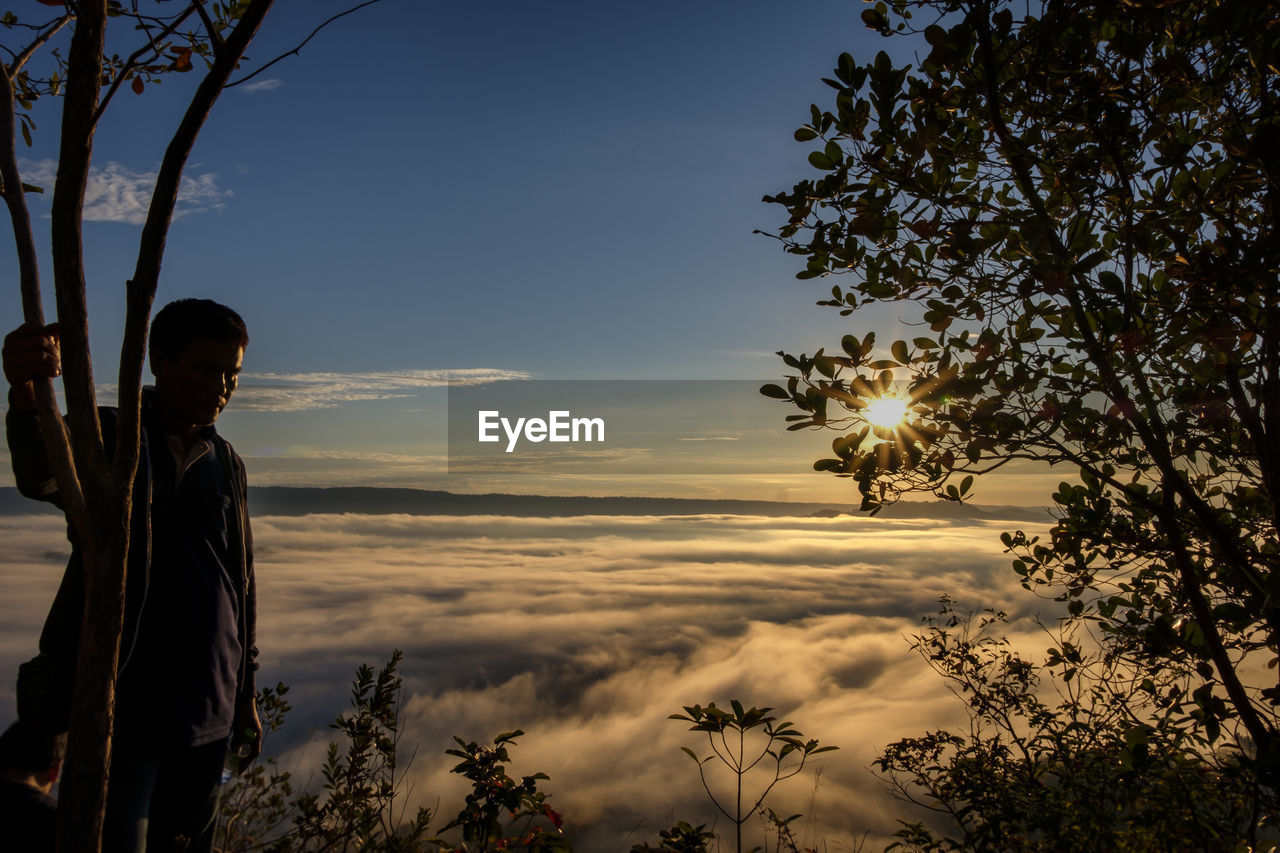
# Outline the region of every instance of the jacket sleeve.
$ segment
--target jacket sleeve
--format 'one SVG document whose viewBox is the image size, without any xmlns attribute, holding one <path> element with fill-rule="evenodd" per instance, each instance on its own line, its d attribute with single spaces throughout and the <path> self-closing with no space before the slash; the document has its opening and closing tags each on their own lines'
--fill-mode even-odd
<svg viewBox="0 0 1280 853">
<path fill-rule="evenodd" d="M 256 697 L 256 673 L 259 667 L 256 640 L 256 576 L 253 557 L 253 540 L 248 509 L 247 479 L 243 462 L 237 455 L 236 460 L 239 471 L 242 516 L 241 520 L 244 540 L 246 581 L 247 585 L 245 604 L 246 637 L 245 646 L 246 663 L 244 683 L 240 689 L 240 697 L 251 698 Z"/>
<path fill-rule="evenodd" d="M 56 482 L 46 453 L 43 434 L 36 412 L 16 409 L 10 401 L 6 415 L 6 433 L 16 485 L 20 493 L 29 498 L 49 502 L 62 508 Z"/>
</svg>

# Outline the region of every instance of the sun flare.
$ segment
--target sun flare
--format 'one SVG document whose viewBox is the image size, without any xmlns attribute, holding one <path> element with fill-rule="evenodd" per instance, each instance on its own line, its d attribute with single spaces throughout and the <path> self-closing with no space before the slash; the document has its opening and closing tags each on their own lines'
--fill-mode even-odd
<svg viewBox="0 0 1280 853">
<path fill-rule="evenodd" d="M 888 429 L 897 428 L 903 424 L 907 409 L 907 401 L 895 398 L 881 398 L 870 404 L 865 411 L 865 416 L 872 425 Z"/>
</svg>

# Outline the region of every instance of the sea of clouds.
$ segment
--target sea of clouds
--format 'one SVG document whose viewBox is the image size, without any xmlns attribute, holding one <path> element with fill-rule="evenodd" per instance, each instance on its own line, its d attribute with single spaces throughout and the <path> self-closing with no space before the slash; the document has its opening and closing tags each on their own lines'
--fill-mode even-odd
<svg viewBox="0 0 1280 853">
<path fill-rule="evenodd" d="M 748 705 L 771 706 L 808 736 L 839 747 L 775 790 L 768 802 L 782 814 L 804 813 L 799 840 L 820 850 L 851 850 L 869 832 L 868 849 L 879 849 L 910 811 L 887 795 L 870 765 L 880 747 L 896 739 L 965 723 L 964 708 L 909 647 L 907 638 L 946 593 L 966 607 L 999 606 L 1018 616 L 1035 612 L 1045 604 L 1018 587 L 999 542 L 1000 530 L 1033 527 L 1022 521 L 704 516 L 527 518 L 342 514 L 256 518 L 261 684 L 288 683 L 294 711 L 266 748 L 305 780 L 315 774 L 358 664 L 384 662 L 394 647 L 403 650 L 405 747 L 416 752 L 408 770 L 411 799 L 451 816 L 460 806 L 465 782 L 450 774 L 452 735 L 479 741 L 518 727 L 526 732 L 512 751 L 514 775 L 545 771 L 551 779 L 543 784 L 579 851 L 622 851 L 680 819 L 707 823 L 732 839 L 732 824 L 712 811 L 684 745 L 706 750 L 686 725 L 666 719 L 686 705 L 738 699 Z M 7 593 L 0 604 L 0 666 L 11 672 L 31 654 L 68 550 L 59 516 L 0 516 L 0 559 Z M 0 688 L 0 724 L 12 719 L 12 680 Z M 747 824 L 747 847 L 762 842 L 760 825 Z"/>
</svg>

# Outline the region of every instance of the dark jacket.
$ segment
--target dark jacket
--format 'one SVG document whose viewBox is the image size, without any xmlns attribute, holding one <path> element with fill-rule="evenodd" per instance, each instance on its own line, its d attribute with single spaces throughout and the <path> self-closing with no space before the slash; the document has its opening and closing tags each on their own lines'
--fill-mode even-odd
<svg viewBox="0 0 1280 853">
<path fill-rule="evenodd" d="M 150 388 L 143 395 L 143 423 L 138 467 L 134 482 L 125 596 L 125 616 L 118 671 L 123 672 L 129 663 L 147 599 L 151 562 L 152 452 L 167 453 L 162 434 L 151 413 Z M 228 534 L 231 568 L 238 577 L 239 613 L 238 637 L 243 650 L 237 694 L 238 703 L 255 696 L 257 660 L 256 635 L 256 584 L 253 567 L 252 538 L 247 508 L 247 481 L 243 462 L 230 445 L 210 428 L 204 437 L 211 441 L 231 485 L 234 528 Z M 68 673 L 74 671 L 84 599 L 84 574 L 82 553 L 74 531 L 68 524 L 68 537 L 73 550 L 39 640 L 40 651 Z M 19 411 L 10 406 L 6 418 L 6 430 L 17 487 L 24 496 L 62 506 L 45 452 L 42 432 L 35 412 Z M 102 406 L 99 410 L 105 446 L 114 447 L 117 409 Z"/>
</svg>

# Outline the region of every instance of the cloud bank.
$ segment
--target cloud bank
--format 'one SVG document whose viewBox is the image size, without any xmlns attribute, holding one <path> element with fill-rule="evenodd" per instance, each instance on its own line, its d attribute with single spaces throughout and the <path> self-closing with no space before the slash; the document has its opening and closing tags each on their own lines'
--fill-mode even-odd
<svg viewBox="0 0 1280 853">
<path fill-rule="evenodd" d="M 566 815 L 576 850 L 620 851 L 679 820 L 716 823 L 692 764 L 679 747 L 705 748 L 684 725 L 666 718 L 687 704 L 729 701 L 772 706 L 809 736 L 841 748 L 771 794 L 770 804 L 783 814 L 805 813 L 801 843 L 830 850 L 854 849 L 863 832 L 886 839 L 907 812 L 885 794 L 868 767 L 878 748 L 895 739 L 963 721 L 962 709 L 904 641 L 945 591 L 965 605 L 996 605 L 1023 614 L 1039 602 L 1016 588 L 997 537 L 1009 525 L 853 518 L 770 518 L 743 516 L 518 518 L 342 515 L 257 518 L 262 683 L 288 682 L 295 711 L 267 748 L 291 766 L 316 769 L 357 664 L 383 662 L 393 647 L 404 650 L 406 743 L 419 746 L 409 772 L 417 800 L 451 814 L 460 806 L 463 787 L 449 772 L 451 735 L 482 741 L 516 727 L 528 732 L 513 750 L 513 773 L 548 772 L 552 804 Z M 66 556 L 60 518 L 0 518 L 0 558 L 10 581 L 0 631 L 0 664 L 10 671 L 30 653 Z M 748 823 L 748 844 L 762 843 L 759 827 Z"/>
</svg>

